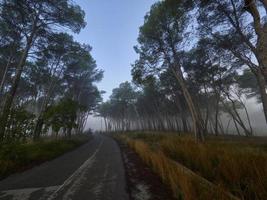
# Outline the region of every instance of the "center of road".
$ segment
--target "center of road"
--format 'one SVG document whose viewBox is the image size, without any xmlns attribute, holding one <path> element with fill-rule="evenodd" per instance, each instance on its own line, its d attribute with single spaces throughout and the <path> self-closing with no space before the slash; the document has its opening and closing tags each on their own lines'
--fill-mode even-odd
<svg viewBox="0 0 267 200">
<path fill-rule="evenodd" d="M 61 192 L 67 189 L 67 191 L 64 197 L 67 197 L 75 192 L 75 188 L 79 187 L 79 183 L 80 183 L 86 170 L 90 168 L 95 160 L 95 157 L 98 152 L 103 144 L 103 140 L 101 140 L 97 148 L 93 154 L 93 155 L 88 158 L 70 177 L 64 181 L 64 183 L 60 186 L 58 188 L 48 199 L 48 200 L 52 200 L 56 198 L 60 192 Z"/>
</svg>

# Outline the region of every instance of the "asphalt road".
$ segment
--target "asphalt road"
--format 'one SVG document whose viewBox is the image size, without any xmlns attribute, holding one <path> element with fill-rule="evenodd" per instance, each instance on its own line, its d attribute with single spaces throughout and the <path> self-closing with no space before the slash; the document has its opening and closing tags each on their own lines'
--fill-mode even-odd
<svg viewBox="0 0 267 200">
<path fill-rule="evenodd" d="M 29 170 L 19 174 L 15 174 L 5 179 L 0 182 L 0 200 L 128 200 L 129 198 L 126 191 L 126 187 L 123 164 L 121 158 L 120 150 L 115 141 L 107 136 L 95 135 L 94 138 L 84 145 L 71 152 L 67 153 L 60 157 Z"/>
</svg>

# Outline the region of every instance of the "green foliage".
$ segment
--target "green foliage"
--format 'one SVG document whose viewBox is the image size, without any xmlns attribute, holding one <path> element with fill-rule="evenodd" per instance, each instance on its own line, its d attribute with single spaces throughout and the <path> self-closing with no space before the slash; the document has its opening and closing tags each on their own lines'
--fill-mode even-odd
<svg viewBox="0 0 267 200">
<path fill-rule="evenodd" d="M 80 105 L 76 102 L 70 99 L 62 99 L 58 104 L 48 107 L 47 111 L 45 112 L 44 117 L 45 122 L 47 125 L 51 125 L 53 131 L 57 133 L 59 132 L 60 128 L 64 128 L 71 129 L 77 127 L 76 120 L 78 110 L 80 107 Z"/>
<path fill-rule="evenodd" d="M 60 139 L 56 140 L 52 139 L 45 139 L 34 142 L 30 142 L 24 143 L 18 142 L 6 144 L 1 144 L 0 153 L 0 179 L 4 178 L 12 173 L 22 171 L 29 168 L 41 163 L 52 159 L 59 156 L 64 153 L 73 149 L 86 142 L 89 138 L 89 136 L 83 135 L 77 135 L 69 139 Z"/>
<path fill-rule="evenodd" d="M 139 54 L 139 58 L 133 66 L 132 70 L 132 74 L 134 81 L 140 83 L 144 80 L 152 75 L 156 75 L 172 65 L 172 64 L 177 62 L 180 57 L 180 52 L 182 49 L 182 41 L 187 37 L 185 32 L 188 25 L 189 19 L 188 13 L 193 7 L 192 1 L 188 0 L 179 1 L 171 0 L 166 1 L 161 1 L 154 4 L 151 8 L 150 12 L 145 16 L 145 20 L 144 24 L 140 28 L 138 40 L 139 44 L 140 45 L 135 47 L 136 52 Z"/>
<path fill-rule="evenodd" d="M 103 72 L 97 69 L 96 63 L 90 53 L 92 48 L 89 45 L 77 43 L 68 32 L 78 33 L 86 24 L 84 20 L 85 14 L 83 10 L 76 4 L 72 1 L 68 0 L 53 1 L 47 0 L 43 1 L 27 0 L 8 0 L 1 2 L 0 19 L 0 65 L 1 63 L 0 76 L 0 130 L 1 128 L 0 140 L 12 139 L 12 137 L 25 138 L 25 136 L 38 138 L 41 132 L 46 132 L 50 127 L 44 127 L 43 118 L 44 113 L 49 105 L 55 108 L 48 112 L 52 113 L 59 112 L 61 116 L 57 117 L 54 113 L 54 122 L 50 124 L 56 133 L 63 127 L 69 129 L 79 127 L 79 132 L 83 129 L 88 113 L 93 111 L 98 103 L 101 99 L 101 95 L 94 83 L 100 81 L 103 76 Z M 58 101 L 65 106 L 69 106 L 71 110 L 68 114 L 60 106 L 56 106 Z M 18 106 L 23 110 L 27 110 L 28 114 L 12 110 L 12 105 Z M 79 108 L 72 103 L 63 101 L 70 98 L 79 105 Z M 27 114 L 36 116 L 31 118 Z M 62 117 L 65 113 L 66 119 Z"/>
<path fill-rule="evenodd" d="M 8 132 L 6 140 L 10 141 L 11 140 L 15 140 L 26 139 L 26 138 L 31 136 L 34 125 L 34 121 L 35 117 L 32 113 L 25 110 L 24 108 L 20 107 L 18 108 L 16 108 L 12 109 L 10 116 L 9 124 L 10 128 L 9 127 Z"/>
<path fill-rule="evenodd" d="M 246 69 L 247 70 L 244 70 L 242 74 L 238 76 L 237 77 L 237 81 L 240 88 L 244 90 L 241 91 L 246 94 L 248 98 L 254 97 L 256 96 L 260 102 L 260 96 L 259 89 L 257 83 L 256 77 L 254 75 L 250 70 Z"/>
</svg>

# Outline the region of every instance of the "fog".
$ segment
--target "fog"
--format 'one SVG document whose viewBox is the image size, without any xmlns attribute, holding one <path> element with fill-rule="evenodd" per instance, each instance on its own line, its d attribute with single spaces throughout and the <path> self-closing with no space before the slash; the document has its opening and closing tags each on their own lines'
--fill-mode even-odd
<svg viewBox="0 0 267 200">
<path fill-rule="evenodd" d="M 267 136 L 267 127 L 262 109 L 262 104 L 257 102 L 258 101 L 254 98 L 250 98 L 252 99 L 246 99 L 245 103 L 247 107 L 253 130 L 253 134 L 256 136 Z M 86 129 L 90 128 L 91 129 L 95 131 L 104 131 L 105 127 L 103 119 L 100 117 L 96 117 L 92 115 L 87 119 Z M 229 126 L 229 128 L 227 134 L 237 134 L 237 132 L 234 126 L 233 122 L 231 122 Z M 225 127 L 226 127 L 229 119 L 229 117 L 227 114 L 223 113 L 221 116 L 224 126 Z M 240 109 L 240 114 L 241 112 L 245 121 L 244 113 Z"/>
</svg>

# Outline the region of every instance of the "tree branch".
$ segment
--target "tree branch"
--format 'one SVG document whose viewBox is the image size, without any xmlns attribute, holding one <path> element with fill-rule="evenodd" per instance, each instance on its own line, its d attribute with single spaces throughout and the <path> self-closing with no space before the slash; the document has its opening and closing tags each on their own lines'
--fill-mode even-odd
<svg viewBox="0 0 267 200">
<path fill-rule="evenodd" d="M 232 5 L 233 7 L 233 11 L 234 17 L 235 19 L 232 18 L 228 12 L 224 9 L 223 10 L 223 5 L 220 4 L 221 8 L 222 8 L 221 10 L 225 15 L 228 19 L 229 21 L 236 30 L 237 32 L 241 37 L 246 44 L 251 50 L 254 54 L 256 53 L 256 49 L 255 47 L 244 34 L 240 26 L 239 20 L 238 19 L 235 5 L 233 1 L 231 0 Z"/>
<path fill-rule="evenodd" d="M 255 0 L 245 0 L 245 7 L 244 7 L 246 11 L 250 13 L 250 14 L 253 18 L 253 20 L 255 31 L 259 38 L 260 37 L 262 36 L 262 29 L 260 13 L 259 12 L 257 6 L 255 2 Z M 265 0 L 264 0 L 265 2 L 267 1 Z"/>
</svg>

